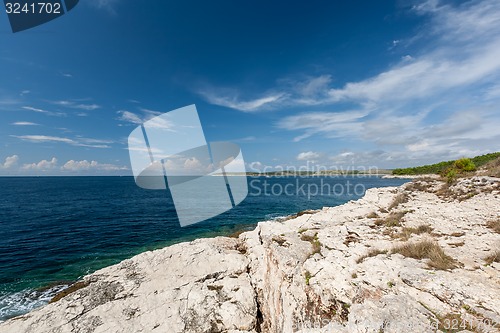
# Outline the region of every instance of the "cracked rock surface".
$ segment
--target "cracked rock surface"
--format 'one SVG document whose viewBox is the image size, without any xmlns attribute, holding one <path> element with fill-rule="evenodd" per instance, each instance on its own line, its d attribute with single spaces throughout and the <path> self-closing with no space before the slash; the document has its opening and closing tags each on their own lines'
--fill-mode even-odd
<svg viewBox="0 0 500 333">
<path fill-rule="evenodd" d="M 457 324 L 457 329 L 447 331 L 500 332 L 500 264 L 493 255 L 500 250 L 500 234 L 491 227 L 491 221 L 500 221 L 500 179 L 491 178 L 464 180 L 444 191 L 439 190 L 446 185 L 435 179 L 418 180 L 397 188 L 370 189 L 363 198 L 337 207 L 305 212 L 285 221 L 259 223 L 255 230 L 241 234 L 238 238 L 219 237 L 178 244 L 162 249 L 143 253 L 116 265 L 105 268 L 85 277 L 81 287 L 58 300 L 39 309 L 0 324 L 0 332 L 231 332 L 431 332 L 450 329 Z M 409 254 L 396 249 L 409 244 L 433 244 L 433 251 Z M 447 266 L 439 267 L 439 260 L 443 260 Z M 475 194 L 463 196 L 465 190 Z"/>
</svg>

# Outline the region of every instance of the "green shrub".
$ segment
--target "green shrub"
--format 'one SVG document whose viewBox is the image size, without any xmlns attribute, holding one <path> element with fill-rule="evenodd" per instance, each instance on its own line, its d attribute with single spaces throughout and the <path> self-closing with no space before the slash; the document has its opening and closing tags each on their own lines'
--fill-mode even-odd
<svg viewBox="0 0 500 333">
<path fill-rule="evenodd" d="M 457 178 L 458 174 L 456 170 L 457 169 L 451 168 L 446 172 L 445 178 L 446 177 L 448 183 L 450 184 L 454 182 L 455 182 L 456 178 Z"/>
<path fill-rule="evenodd" d="M 304 275 L 305 275 L 305 281 L 306 285 L 309 285 L 310 284 L 310 280 L 312 276 L 310 272 L 308 271 L 306 271 Z"/>
<path fill-rule="evenodd" d="M 468 158 L 462 158 L 455 161 L 454 166 L 457 170 L 468 172 L 477 170 L 476 169 L 476 167 L 472 160 Z"/>
</svg>

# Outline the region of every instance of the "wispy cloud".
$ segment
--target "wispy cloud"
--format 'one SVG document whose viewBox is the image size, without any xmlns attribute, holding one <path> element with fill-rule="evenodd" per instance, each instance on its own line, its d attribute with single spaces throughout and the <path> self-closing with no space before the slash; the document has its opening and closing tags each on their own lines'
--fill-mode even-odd
<svg viewBox="0 0 500 333">
<path fill-rule="evenodd" d="M 21 126 L 38 126 L 41 124 L 31 122 L 23 121 L 20 121 L 12 123 L 12 125 Z"/>
<path fill-rule="evenodd" d="M 38 142 L 62 142 L 72 144 L 76 142 L 68 138 L 40 135 L 29 135 L 19 136 L 13 135 L 13 137 L 15 137 L 25 141 Z"/>
<path fill-rule="evenodd" d="M 292 131 L 302 131 L 304 133 L 294 138 L 295 143 L 316 134 L 322 134 L 330 138 L 351 136 L 355 136 L 359 134 L 363 127 L 363 118 L 367 116 L 370 112 L 369 110 L 351 110 L 353 111 L 339 112 L 312 112 L 286 117 L 279 121 L 277 125 L 280 128 Z"/>
<path fill-rule="evenodd" d="M 85 104 L 72 101 L 65 100 L 61 100 L 59 101 L 53 101 L 49 103 L 56 105 L 57 105 L 68 108 L 84 110 L 89 111 L 95 110 L 101 108 L 101 106 L 96 104 Z"/>
<path fill-rule="evenodd" d="M 81 137 L 73 138 L 62 137 L 42 135 L 20 135 L 22 136 L 14 135 L 10 135 L 21 140 L 36 143 L 64 143 L 76 146 L 95 148 L 112 148 L 108 145 L 114 141 L 105 140 L 93 139 Z"/>
<path fill-rule="evenodd" d="M 118 120 L 136 125 L 140 125 L 147 121 L 150 128 L 159 128 L 168 130 L 173 131 L 174 125 L 173 123 L 164 117 L 156 117 L 162 114 L 161 112 L 142 108 L 139 109 L 144 115 L 139 115 L 135 113 L 125 110 L 118 111 L 117 113 L 119 116 Z"/>
<path fill-rule="evenodd" d="M 123 110 L 117 112 L 119 116 L 119 120 L 121 120 L 121 121 L 139 125 L 143 123 L 143 119 L 136 114 L 129 111 Z"/>
<path fill-rule="evenodd" d="M 66 113 L 58 112 L 54 112 L 46 110 L 40 108 L 36 108 L 31 106 L 23 106 L 22 109 L 35 112 L 44 114 L 50 116 L 57 116 L 62 117 L 66 116 Z"/>
<path fill-rule="evenodd" d="M 139 110 L 147 115 L 153 116 L 157 116 L 163 114 L 164 112 L 153 110 L 145 108 L 139 108 Z"/>
<path fill-rule="evenodd" d="M 198 91 L 199 94 L 206 99 L 209 103 L 226 107 L 246 112 L 253 112 L 273 107 L 286 99 L 286 93 L 268 93 L 260 97 L 253 99 L 244 100 L 240 99 L 239 94 L 233 90 L 230 92 L 213 88 Z"/>
</svg>

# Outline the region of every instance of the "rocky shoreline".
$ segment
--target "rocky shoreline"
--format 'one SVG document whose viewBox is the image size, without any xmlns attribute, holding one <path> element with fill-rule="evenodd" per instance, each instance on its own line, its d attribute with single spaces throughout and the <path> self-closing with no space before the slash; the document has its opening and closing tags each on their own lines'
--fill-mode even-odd
<svg viewBox="0 0 500 333">
<path fill-rule="evenodd" d="M 91 274 L 46 306 L 0 324 L 0 332 L 233 332 L 431 332 L 440 331 L 500 332 L 500 179 L 489 177 L 472 177 L 451 186 L 436 179 L 417 179 L 400 187 L 370 189 L 363 198 L 340 206 L 305 212 L 289 220 L 259 223 L 255 230 L 243 233 L 236 238 L 220 237 L 177 244 L 163 249 L 146 252 Z"/>
</svg>

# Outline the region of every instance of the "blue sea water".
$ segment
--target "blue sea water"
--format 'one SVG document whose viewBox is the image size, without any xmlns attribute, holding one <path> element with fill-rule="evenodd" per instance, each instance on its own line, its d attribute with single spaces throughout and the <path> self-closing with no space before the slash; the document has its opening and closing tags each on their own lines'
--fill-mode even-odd
<svg viewBox="0 0 500 333">
<path fill-rule="evenodd" d="M 406 180 L 371 177 L 344 176 L 334 177 L 248 177 L 249 195 L 242 203 L 232 210 L 204 222 L 180 228 L 173 203 L 167 191 L 144 190 L 136 186 L 132 177 L 0 177 L 0 321 L 27 312 L 48 302 L 53 295 L 84 275 L 142 252 L 197 238 L 231 234 L 246 229 L 253 229 L 257 222 L 276 219 L 306 209 L 317 209 L 327 206 L 335 206 L 361 197 L 367 188 L 402 185 Z"/>
</svg>

